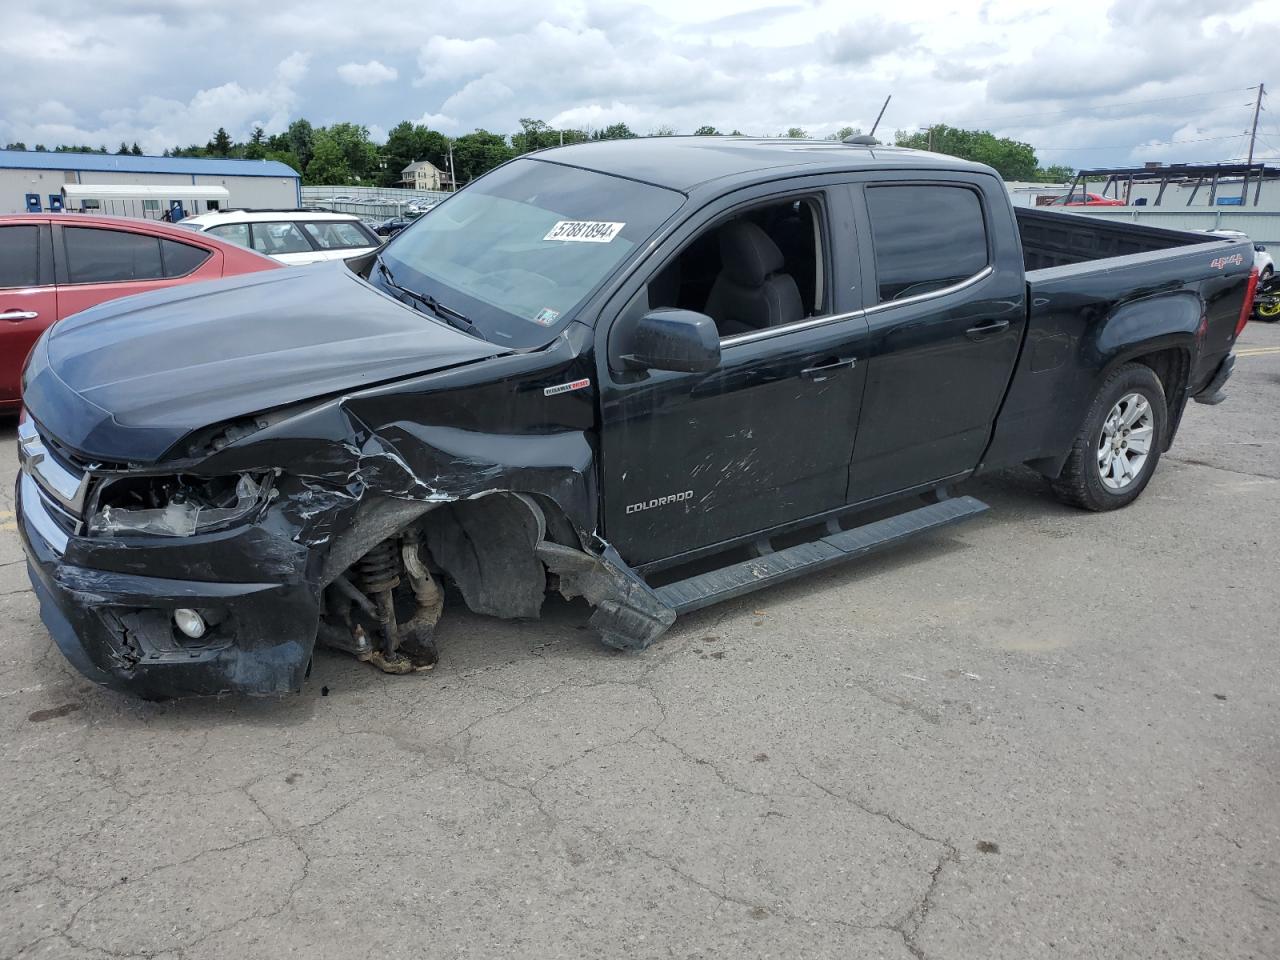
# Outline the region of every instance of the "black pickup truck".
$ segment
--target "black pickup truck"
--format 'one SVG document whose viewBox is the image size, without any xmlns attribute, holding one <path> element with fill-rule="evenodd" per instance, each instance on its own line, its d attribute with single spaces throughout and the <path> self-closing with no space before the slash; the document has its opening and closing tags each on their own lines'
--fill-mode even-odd
<svg viewBox="0 0 1280 960">
<path fill-rule="evenodd" d="M 471 183 L 372 257 L 183 287 L 105 304 L 56 324 L 35 347 L 25 370 L 18 487 L 20 528 L 43 618 L 65 655 L 90 679 L 148 696 L 299 690 L 318 642 L 402 673 L 433 662 L 432 632 L 449 593 L 483 615 L 536 618 L 548 591 L 587 598 L 601 640 L 624 650 L 650 645 L 681 613 L 877 549 L 986 509 L 950 488 L 974 474 L 1029 463 L 1070 503 L 1098 511 L 1123 506 L 1141 494 L 1191 398 L 1215 403 L 1233 365 L 1232 346 L 1250 311 L 1252 251 L 1249 243 L 1012 207 L 1004 185 L 990 168 L 929 154 L 869 145 L 727 138 L 659 138 L 571 146 L 522 157 Z"/>
</svg>

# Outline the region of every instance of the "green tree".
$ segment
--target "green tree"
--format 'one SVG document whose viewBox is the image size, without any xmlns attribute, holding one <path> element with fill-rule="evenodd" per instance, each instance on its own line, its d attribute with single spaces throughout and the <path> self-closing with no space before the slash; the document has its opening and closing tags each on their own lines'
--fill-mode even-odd
<svg viewBox="0 0 1280 960">
<path fill-rule="evenodd" d="M 4 149 L 9 150 L 22 151 L 26 151 L 26 146 L 24 142 L 18 141 L 20 142 L 12 142 L 7 144 Z"/>
<path fill-rule="evenodd" d="M 705 125 L 697 128 L 694 132 L 694 136 L 717 136 L 721 135 L 717 128 L 709 125 Z"/>
<path fill-rule="evenodd" d="M 136 156 L 142 156 L 143 152 L 140 147 L 136 140 L 134 141 L 130 149 L 130 154 Z"/>
<path fill-rule="evenodd" d="M 650 131 L 649 136 L 672 136 L 677 135 L 677 131 L 674 126 L 667 124 L 662 124 Z"/>
<path fill-rule="evenodd" d="M 520 118 L 521 131 L 511 135 L 511 146 L 515 153 L 522 154 L 537 150 L 559 145 L 559 133 L 542 120 L 529 118 Z"/>
<path fill-rule="evenodd" d="M 895 143 L 899 146 L 928 150 L 932 144 L 932 151 L 990 165 L 1006 180 L 1028 180 L 1035 176 L 1038 166 L 1034 150 L 1029 144 L 1007 138 L 998 138 L 988 131 L 959 129 L 939 124 L 926 130 L 909 133 L 900 130 L 895 136 Z"/>
<path fill-rule="evenodd" d="M 116 150 L 116 155 L 129 155 L 129 147 L 126 142 L 122 141 L 117 151 Z"/>
<path fill-rule="evenodd" d="M 459 184 L 464 184 L 513 158 L 516 154 L 503 136 L 481 129 L 456 138 L 453 142 L 454 171 Z"/>
<path fill-rule="evenodd" d="M 295 154 L 290 151 L 285 150 L 283 151 L 267 151 L 265 155 L 264 159 L 283 163 L 299 173 L 303 172 L 303 166 Z"/>
<path fill-rule="evenodd" d="M 379 151 L 371 140 L 366 126 L 343 121 L 318 130 L 315 138 L 317 150 L 322 138 L 332 139 L 338 145 L 354 182 L 376 182 L 379 171 Z"/>
<path fill-rule="evenodd" d="M 42 144 L 37 144 L 33 147 L 35 152 L 49 152 L 47 147 Z"/>
<path fill-rule="evenodd" d="M 309 165 L 313 155 L 315 134 L 311 124 L 306 119 L 299 119 L 290 123 L 284 136 L 288 145 L 283 148 L 291 150 L 304 166 Z M 279 146 L 274 146 L 270 149 L 279 149 Z"/>
<path fill-rule="evenodd" d="M 569 128 L 553 128 L 544 121 L 522 117 L 520 121 L 522 130 L 511 135 L 511 146 L 517 155 L 541 149 L 584 142 L 591 139 L 586 131 Z"/>
<path fill-rule="evenodd" d="M 1052 165 L 1037 171 L 1034 179 L 1050 183 L 1067 183 L 1075 177 L 1076 172 L 1075 168 L 1064 165 Z"/>
<path fill-rule="evenodd" d="M 836 141 L 842 141 L 850 137 L 863 134 L 861 128 L 857 128 L 850 126 L 845 126 L 834 132 L 828 135 L 825 139 Z"/>
<path fill-rule="evenodd" d="M 801 139 L 807 139 L 809 135 L 804 129 L 797 126 L 793 126 L 788 128 L 785 134 L 786 138 Z"/>
<path fill-rule="evenodd" d="M 607 140 L 636 138 L 638 136 L 624 123 L 620 122 L 609 125 L 601 130 L 592 132 L 591 137 L 592 140 Z"/>
<path fill-rule="evenodd" d="M 313 139 L 313 150 L 310 162 L 305 165 L 304 182 L 311 184 L 338 185 L 350 183 L 354 178 L 354 174 L 348 163 L 342 146 L 337 139 L 329 136 L 322 129 L 317 131 Z"/>
<path fill-rule="evenodd" d="M 225 128 L 219 127 L 214 136 L 209 142 L 207 146 L 209 153 L 217 156 L 226 157 L 230 155 L 233 145 L 233 141 Z"/>
<path fill-rule="evenodd" d="M 265 132 L 261 126 L 255 126 L 248 141 L 243 150 L 243 154 L 246 159 L 263 159 L 266 154 L 266 137 Z"/>
</svg>

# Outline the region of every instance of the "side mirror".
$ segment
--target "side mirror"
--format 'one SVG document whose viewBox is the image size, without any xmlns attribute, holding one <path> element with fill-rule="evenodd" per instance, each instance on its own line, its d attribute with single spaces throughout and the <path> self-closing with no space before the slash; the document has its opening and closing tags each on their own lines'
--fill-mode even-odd
<svg viewBox="0 0 1280 960">
<path fill-rule="evenodd" d="M 707 315 L 688 310 L 673 308 L 662 308 L 645 313 L 630 332 L 622 358 L 630 367 L 685 372 L 709 372 L 720 365 L 719 333 L 713 320 Z"/>
<path fill-rule="evenodd" d="M 1264 244 L 1255 244 L 1254 248 L 1256 252 L 1266 252 L 1267 248 Z"/>
</svg>

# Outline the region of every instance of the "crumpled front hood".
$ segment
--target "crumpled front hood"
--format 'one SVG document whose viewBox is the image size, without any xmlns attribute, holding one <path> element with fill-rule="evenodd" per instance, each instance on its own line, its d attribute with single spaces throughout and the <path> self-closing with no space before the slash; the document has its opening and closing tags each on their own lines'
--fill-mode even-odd
<svg viewBox="0 0 1280 960">
<path fill-rule="evenodd" d="M 34 349 L 25 374 L 24 403 L 52 437 L 87 455 L 113 461 L 152 461 L 192 430 L 273 407 L 457 365 L 510 351 L 453 329 L 376 291 L 341 263 L 328 263 L 181 286 L 103 304 L 55 324 Z"/>
</svg>

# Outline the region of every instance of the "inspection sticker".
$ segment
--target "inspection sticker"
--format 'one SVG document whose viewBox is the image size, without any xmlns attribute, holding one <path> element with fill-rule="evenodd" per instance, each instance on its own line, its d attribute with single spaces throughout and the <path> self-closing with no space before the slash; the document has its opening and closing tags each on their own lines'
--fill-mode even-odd
<svg viewBox="0 0 1280 960">
<path fill-rule="evenodd" d="M 543 240 L 555 240 L 577 242 L 607 243 L 612 241 L 626 225 L 622 222 L 574 221 L 558 221 L 544 237 Z"/>
<path fill-rule="evenodd" d="M 550 308 L 543 307 L 532 319 L 532 321 L 543 326 L 552 326 L 558 320 L 560 313 Z"/>
<path fill-rule="evenodd" d="M 567 383 L 550 387 L 544 388 L 544 395 L 548 397 L 582 389 L 591 385 L 591 381 L 588 377 Z"/>
</svg>

